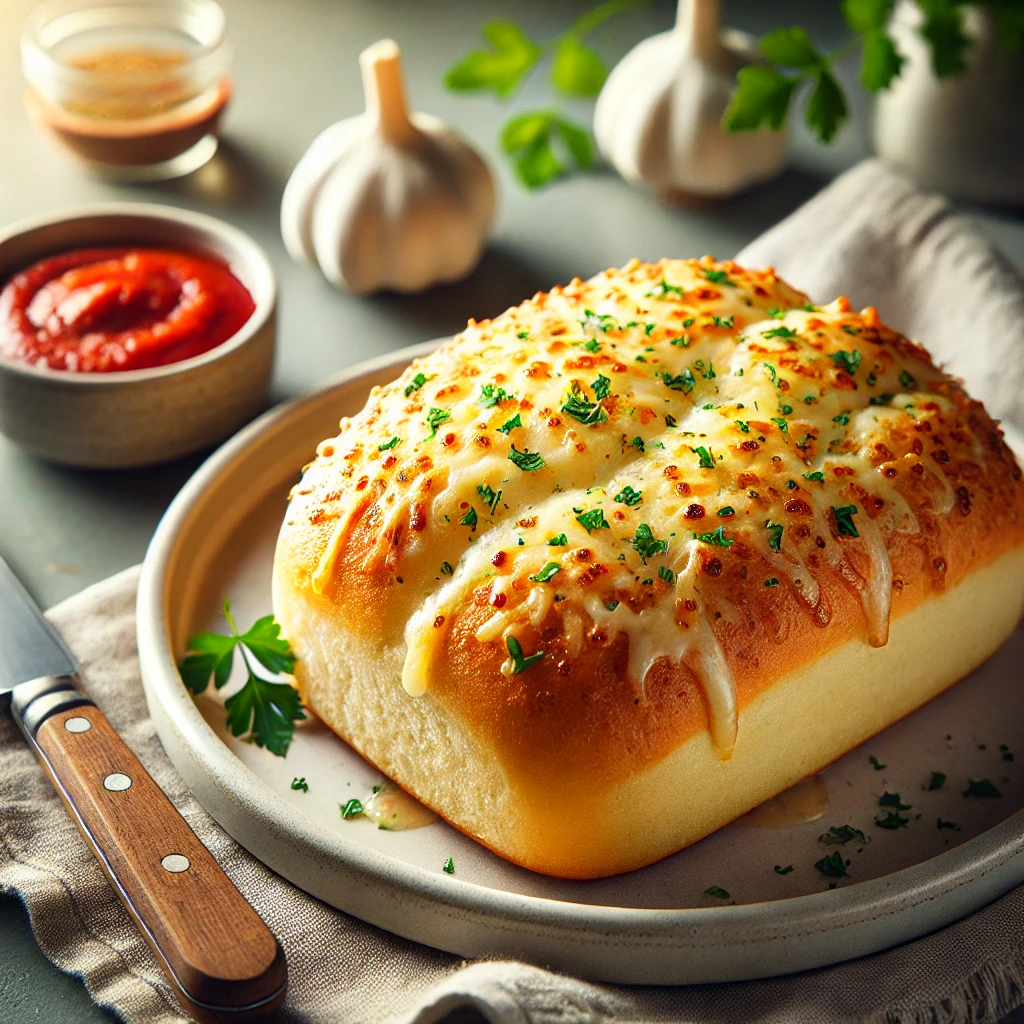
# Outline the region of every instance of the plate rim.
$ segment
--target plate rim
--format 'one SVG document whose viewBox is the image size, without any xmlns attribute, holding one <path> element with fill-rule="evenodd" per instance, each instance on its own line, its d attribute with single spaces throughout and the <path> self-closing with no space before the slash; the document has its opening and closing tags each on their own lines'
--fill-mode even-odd
<svg viewBox="0 0 1024 1024">
<path fill-rule="evenodd" d="M 294 421 L 366 376 L 393 367 L 397 373 L 415 358 L 429 353 L 446 339 L 436 339 L 378 356 L 341 371 L 313 389 L 264 413 L 213 452 L 179 491 L 159 522 L 143 562 L 137 601 L 137 637 L 145 696 L 165 750 L 181 773 L 171 748 L 180 742 L 202 772 L 217 764 L 213 785 L 241 812 L 254 820 L 277 823 L 316 861 L 332 860 L 369 883 L 388 886 L 433 908 L 456 912 L 463 926 L 482 926 L 480 918 L 499 919 L 506 926 L 546 930 L 561 943 L 569 930 L 577 947 L 625 942 L 651 950 L 662 947 L 680 951 L 706 945 L 712 938 L 739 943 L 774 941 L 771 933 L 792 920 L 819 921 L 816 936 L 911 914 L 940 897 L 981 886 L 985 899 L 950 914 L 925 914 L 926 924 L 880 942 L 861 944 L 839 956 L 825 951 L 817 958 L 799 960 L 790 971 L 836 963 L 911 940 L 962 918 L 1024 881 L 1024 808 L 1012 813 L 998 825 L 953 848 L 888 874 L 817 893 L 729 906 L 678 908 L 630 908 L 571 902 L 496 889 L 453 876 L 444 876 L 367 848 L 342 834 L 315 830 L 302 811 L 287 802 L 229 749 L 206 722 L 181 680 L 170 645 L 170 612 L 165 602 L 168 565 L 197 500 L 251 447 L 285 430 Z M 481 945 L 468 934 L 462 944 L 440 935 L 426 939 L 413 926 L 408 933 L 355 914 L 410 939 L 463 955 L 480 955 Z M 198 801 L 234 839 L 284 878 L 308 892 L 311 886 L 290 876 L 287 867 L 270 863 L 239 836 L 233 816 L 213 811 L 189 783 Z M 587 969 L 575 973 L 603 981 L 631 980 L 634 973 Z M 715 975 L 706 981 L 737 980 L 780 973 L 750 973 Z M 177 734 L 165 738 L 161 723 Z M 677 982 L 659 976 L 637 979 Z"/>
</svg>

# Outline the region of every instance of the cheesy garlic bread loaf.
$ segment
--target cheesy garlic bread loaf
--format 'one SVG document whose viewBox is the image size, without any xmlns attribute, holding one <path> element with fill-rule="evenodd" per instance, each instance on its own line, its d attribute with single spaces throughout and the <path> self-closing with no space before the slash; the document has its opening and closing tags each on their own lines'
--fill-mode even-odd
<svg viewBox="0 0 1024 1024">
<path fill-rule="evenodd" d="M 836 759 L 958 680 L 986 659 L 1013 631 L 1024 605 L 1024 483 L 996 424 L 920 347 L 842 298 L 819 308 L 772 273 L 704 259 L 628 265 L 539 295 L 491 321 L 476 323 L 386 387 L 373 389 L 364 409 L 321 446 L 292 495 L 276 551 L 274 611 L 298 655 L 297 678 L 305 701 L 322 720 L 395 781 L 460 829 L 511 861 L 551 875 L 586 879 L 638 868 L 692 843 Z"/>
</svg>

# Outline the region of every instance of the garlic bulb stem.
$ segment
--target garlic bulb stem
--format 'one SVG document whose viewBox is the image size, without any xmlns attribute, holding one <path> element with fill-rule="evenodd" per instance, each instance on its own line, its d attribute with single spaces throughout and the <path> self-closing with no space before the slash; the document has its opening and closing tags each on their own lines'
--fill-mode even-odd
<svg viewBox="0 0 1024 1024">
<path fill-rule="evenodd" d="M 359 56 L 367 111 L 376 119 L 381 134 L 386 141 L 398 145 L 407 144 L 417 133 L 410 119 L 406 101 L 399 46 L 394 40 L 384 39 L 366 49 Z"/>
<path fill-rule="evenodd" d="M 720 27 L 720 7 L 719 0 L 678 0 L 676 26 L 676 30 L 681 33 L 689 51 L 696 57 L 711 62 L 719 61 L 722 49 L 719 37 Z"/>
</svg>

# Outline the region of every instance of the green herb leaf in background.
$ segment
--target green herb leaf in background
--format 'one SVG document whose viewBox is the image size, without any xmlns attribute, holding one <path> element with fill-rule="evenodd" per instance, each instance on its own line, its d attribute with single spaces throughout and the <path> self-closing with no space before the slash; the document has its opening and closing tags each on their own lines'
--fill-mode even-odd
<svg viewBox="0 0 1024 1024">
<path fill-rule="evenodd" d="M 537 188 L 565 175 L 573 168 L 586 169 L 593 167 L 596 159 L 592 137 L 587 129 L 570 121 L 550 108 L 522 113 L 510 119 L 502 129 L 501 142 L 503 150 L 512 157 L 517 174 L 523 184 L 529 188 Z"/>
<path fill-rule="evenodd" d="M 480 33 L 493 49 L 486 51 L 472 51 L 449 69 L 444 78 L 444 85 L 452 91 L 465 92 L 489 90 L 502 100 L 509 99 L 532 70 L 543 52 L 541 46 L 528 37 L 520 26 L 513 21 L 495 20 L 484 24 Z"/>
</svg>

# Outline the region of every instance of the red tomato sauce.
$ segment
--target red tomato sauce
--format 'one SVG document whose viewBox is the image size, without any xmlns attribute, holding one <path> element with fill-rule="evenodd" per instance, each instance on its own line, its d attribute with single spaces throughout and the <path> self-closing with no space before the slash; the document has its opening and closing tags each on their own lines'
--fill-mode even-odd
<svg viewBox="0 0 1024 1024">
<path fill-rule="evenodd" d="M 77 250 L 43 260 L 18 273 L 0 292 L 0 356 L 51 369 L 84 372 L 111 372 L 166 365 L 204 353 L 232 337 L 252 315 L 256 305 L 248 291 L 224 264 L 212 258 L 182 251 L 138 248 L 99 248 Z"/>
</svg>

